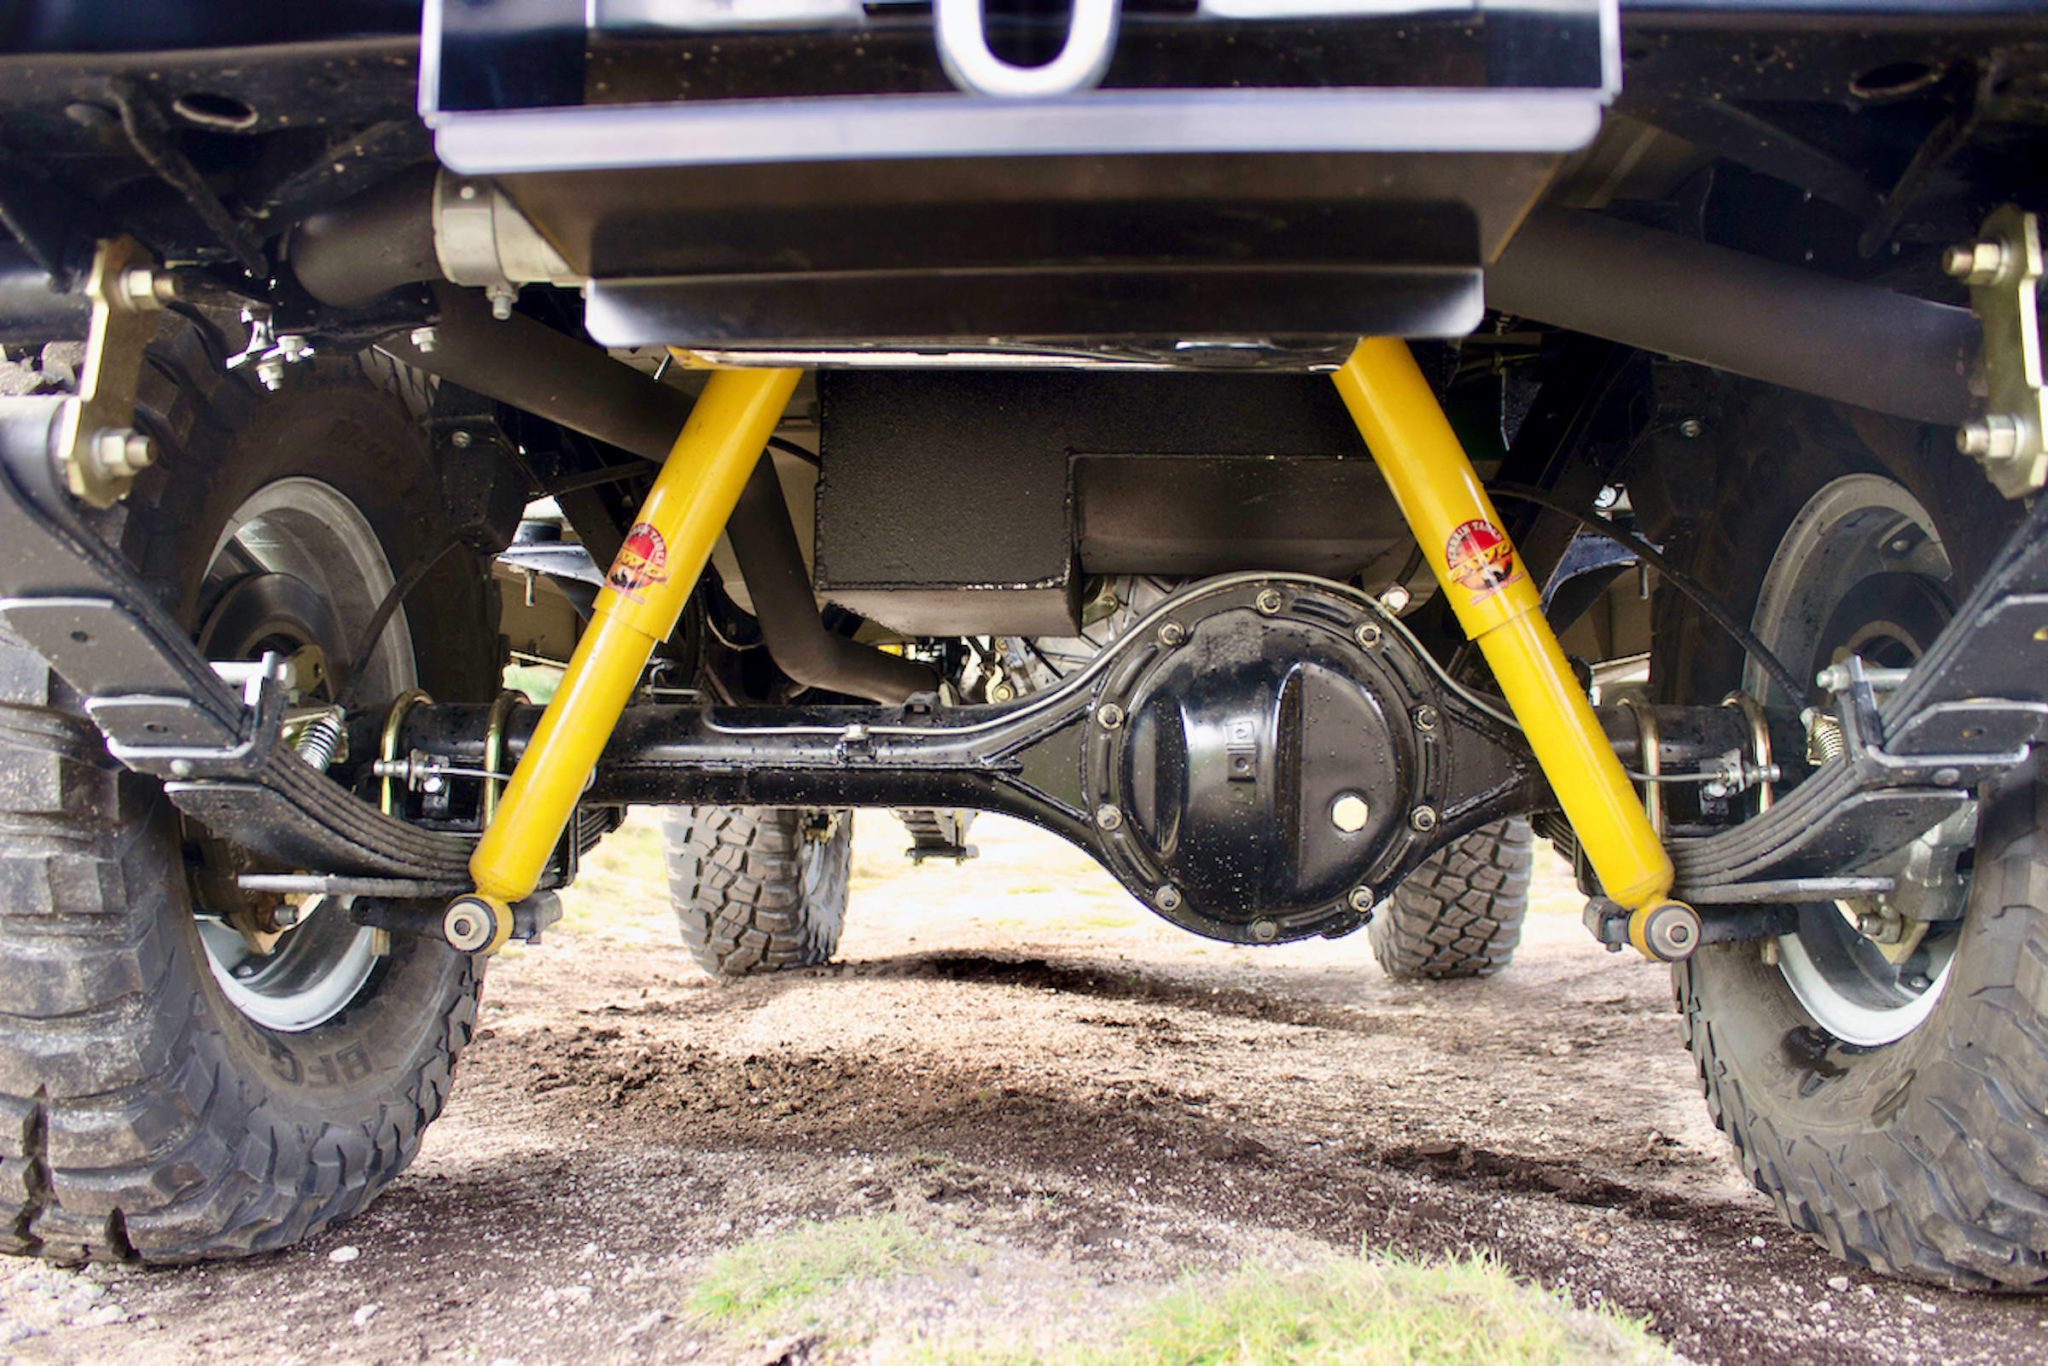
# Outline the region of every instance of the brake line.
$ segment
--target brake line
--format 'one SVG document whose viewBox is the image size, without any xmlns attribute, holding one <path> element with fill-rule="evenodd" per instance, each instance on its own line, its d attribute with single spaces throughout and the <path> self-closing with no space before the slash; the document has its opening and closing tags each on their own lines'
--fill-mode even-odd
<svg viewBox="0 0 2048 1366">
<path fill-rule="evenodd" d="M 1487 491 L 1495 497 L 1527 503 L 1573 519 L 1586 530 L 1626 548 L 1650 566 L 1698 606 L 1771 676 L 1796 704 L 1806 697 L 1808 691 L 1791 671 L 1760 639 L 1739 623 L 1727 609 L 1689 574 L 1680 570 L 1646 540 L 1530 486 L 1513 483 L 1490 484 Z"/>
</svg>

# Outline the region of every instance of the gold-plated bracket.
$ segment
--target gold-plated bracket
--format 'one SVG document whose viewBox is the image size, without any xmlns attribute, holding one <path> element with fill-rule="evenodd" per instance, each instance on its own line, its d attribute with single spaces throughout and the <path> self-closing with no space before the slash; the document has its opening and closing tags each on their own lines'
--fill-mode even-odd
<svg viewBox="0 0 2048 1366">
<path fill-rule="evenodd" d="M 1988 214 L 1977 240 L 1951 247 L 1943 260 L 1945 271 L 1967 284 L 1983 329 L 1982 357 L 1988 389 L 1987 416 L 1965 424 L 1957 433 L 1957 449 L 1980 460 L 1992 484 L 2006 497 L 2022 497 L 2048 485 L 2048 388 L 2044 388 L 2037 293 L 2043 270 L 2043 253 L 2038 216 L 2008 204 Z"/>
<path fill-rule="evenodd" d="M 156 313 L 171 294 L 171 279 L 155 269 L 147 251 L 132 238 L 122 237 L 99 244 L 85 287 L 92 304 L 89 335 L 76 397 L 66 402 L 61 426 L 59 459 L 71 493 L 93 508 L 106 509 L 126 495 L 136 474 L 154 463 L 155 453 L 150 439 L 132 427 L 145 348 L 156 333 Z"/>
</svg>

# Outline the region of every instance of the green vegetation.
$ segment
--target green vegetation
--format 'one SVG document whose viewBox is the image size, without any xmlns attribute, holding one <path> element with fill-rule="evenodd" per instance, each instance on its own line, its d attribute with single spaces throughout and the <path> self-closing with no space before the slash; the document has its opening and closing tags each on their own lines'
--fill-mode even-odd
<svg viewBox="0 0 2048 1366">
<path fill-rule="evenodd" d="M 1041 1338 L 1032 1344 L 937 1339 L 894 1357 L 926 1366 L 1313 1366 L 1668 1366 L 1674 1356 L 1638 1323 L 1609 1311 L 1579 1310 L 1564 1296 L 1517 1279 L 1488 1257 L 1426 1262 L 1391 1256 L 1365 1256 L 1285 1271 L 1255 1265 L 1227 1278 L 1192 1278 L 1083 1342 Z M 1084 1318 L 1053 1331 L 1090 1333 L 1093 1325 Z"/>
<path fill-rule="evenodd" d="M 734 1329 L 781 1331 L 808 1323 L 817 1300 L 842 1287 L 862 1280 L 878 1280 L 936 1265 L 946 1258 L 939 1247 L 898 1214 L 890 1213 L 809 1225 L 752 1240 L 713 1257 L 687 1303 L 689 1312 Z"/>
<path fill-rule="evenodd" d="M 1079 1348 L 1067 1359 L 1081 1366 L 1115 1362 L 1124 1366 L 1466 1366 L 1668 1362 L 1671 1354 L 1636 1323 L 1611 1313 L 1578 1310 L 1561 1296 L 1516 1279 L 1488 1257 L 1426 1263 L 1395 1258 L 1361 1258 L 1290 1273 L 1251 1268 L 1221 1284 L 1189 1282 L 1144 1311 L 1116 1342 Z"/>
</svg>

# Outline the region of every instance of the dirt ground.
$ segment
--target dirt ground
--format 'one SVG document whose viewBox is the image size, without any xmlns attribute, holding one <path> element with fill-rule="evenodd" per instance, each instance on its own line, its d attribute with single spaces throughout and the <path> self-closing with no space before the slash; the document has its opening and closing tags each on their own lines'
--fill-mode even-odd
<svg viewBox="0 0 2048 1366">
<path fill-rule="evenodd" d="M 1178 1277 L 1256 1261 L 1283 1266 L 1367 1247 L 1427 1256 L 1479 1249 L 1577 1300 L 1638 1313 L 1683 1357 L 1700 1362 L 2008 1362 L 2048 1359 L 2048 1303 L 1943 1293 L 1851 1271 L 1779 1225 L 1708 1124 L 1660 969 L 1589 943 L 1563 872 L 1551 859 L 1515 966 L 1488 983 L 1394 984 L 1373 966 L 1365 937 L 1251 951 L 1196 940 L 1153 919 L 1078 852 L 1021 825 L 987 817 L 974 829 L 980 861 L 910 869 L 889 816 L 861 814 L 851 922 L 835 966 L 731 986 L 707 981 L 675 944 L 650 821 L 637 818 L 592 861 L 563 928 L 492 966 L 480 1038 L 464 1059 L 455 1098 L 414 1164 L 367 1213 L 299 1250 L 248 1262 L 169 1271 L 0 1264 L 0 1360 L 49 1361 L 803 1361 L 839 1350 L 830 1328 L 739 1339 L 711 1331 L 682 1307 L 708 1256 L 778 1229 L 885 1209 L 977 1252 L 870 1296 L 860 1359 L 889 1360 L 917 1343 L 1027 1340 L 1072 1333 Z"/>
</svg>

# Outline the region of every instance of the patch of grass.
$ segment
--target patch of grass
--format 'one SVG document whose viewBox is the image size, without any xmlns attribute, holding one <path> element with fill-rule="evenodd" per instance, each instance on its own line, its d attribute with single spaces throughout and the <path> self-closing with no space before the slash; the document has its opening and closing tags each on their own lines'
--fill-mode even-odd
<svg viewBox="0 0 2048 1366">
<path fill-rule="evenodd" d="M 1079 1349 L 1071 1359 L 1078 1366 L 1115 1362 L 1123 1366 L 1401 1366 L 1424 1362 L 1434 1366 L 1546 1366 L 1550 1363 L 1662 1363 L 1671 1360 L 1669 1351 L 1635 1322 L 1613 1313 L 1579 1310 L 1562 1296 L 1516 1279 L 1489 1257 L 1430 1262 L 1378 1257 L 1341 1261 L 1287 1274 L 1249 1268 L 1219 1285 L 1189 1282 L 1141 1313 L 1118 1342 Z"/>
<path fill-rule="evenodd" d="M 1674 1356 L 1639 1324 L 1614 1312 L 1577 1309 L 1565 1296 L 1517 1279 L 1488 1257 L 1430 1262 L 1369 1255 L 1284 1272 L 1254 1265 L 1228 1278 L 1193 1278 L 1144 1306 L 1123 1323 L 1081 1342 L 1040 1339 L 1035 1345 L 940 1340 L 921 1344 L 905 1358 L 922 1366 L 1233 1366 L 1641 1366 L 1668 1366 Z"/>
<path fill-rule="evenodd" d="M 853 1282 L 884 1279 L 928 1267 L 943 1259 L 941 1249 L 899 1214 L 889 1213 L 824 1223 L 813 1223 L 753 1240 L 714 1256 L 688 1300 L 688 1311 L 711 1322 L 737 1329 L 786 1328 L 820 1298 Z"/>
</svg>

